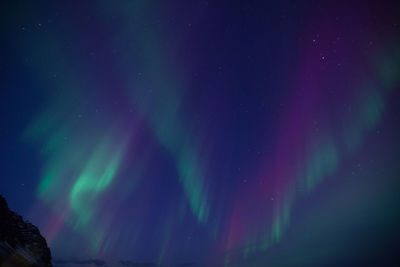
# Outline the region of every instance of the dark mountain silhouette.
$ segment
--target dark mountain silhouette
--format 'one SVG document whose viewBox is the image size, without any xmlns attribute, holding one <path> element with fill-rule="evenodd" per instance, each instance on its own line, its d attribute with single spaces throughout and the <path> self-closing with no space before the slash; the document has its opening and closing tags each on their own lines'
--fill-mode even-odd
<svg viewBox="0 0 400 267">
<path fill-rule="evenodd" d="M 27 221 L 24 221 L 22 217 L 9 209 L 6 201 L 4 197 L 0 195 L 0 266 L 8 266 L 12 267 L 27 266 L 42 266 L 47 267 L 52 266 L 51 261 L 51 254 L 44 237 L 42 237 L 37 227 Z"/>
<path fill-rule="evenodd" d="M 105 261 L 97 259 L 79 260 L 81 259 L 70 259 L 68 260 L 55 260 L 54 263 L 57 266 L 65 265 L 70 266 L 82 265 L 99 266 L 106 266 Z"/>
<path fill-rule="evenodd" d="M 70 259 L 59 259 L 53 261 L 55 267 L 82 267 L 88 266 L 111 267 L 125 267 L 123 266 L 132 267 L 155 267 L 172 266 L 176 267 L 183 266 L 198 266 L 194 262 L 174 263 L 176 264 L 161 265 L 154 262 L 145 262 L 126 260 L 113 261 L 109 262 L 103 260 L 97 259 L 84 259 L 72 258 Z"/>
<path fill-rule="evenodd" d="M 148 262 L 140 262 L 124 261 L 120 261 L 120 264 L 127 266 L 143 267 L 158 266 L 156 263 Z"/>
</svg>

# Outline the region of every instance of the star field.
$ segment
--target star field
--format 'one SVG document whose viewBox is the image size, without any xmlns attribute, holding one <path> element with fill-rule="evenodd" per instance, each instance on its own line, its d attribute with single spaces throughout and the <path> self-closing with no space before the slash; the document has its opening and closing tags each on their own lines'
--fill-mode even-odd
<svg viewBox="0 0 400 267">
<path fill-rule="evenodd" d="M 399 4 L 394 1 L 351 1 L 344 3 L 332 1 L 280 1 L 276 2 L 236 1 L 167 1 L 137 1 L 104 2 L 4 2 L 1 14 L 1 118 L 2 132 L 0 193 L 6 197 L 10 206 L 38 226 L 48 243 L 54 259 L 95 259 L 152 262 L 166 267 L 189 261 L 202 266 L 353 266 L 370 264 L 383 266 L 396 261 L 395 244 L 398 239 L 400 216 L 398 190 L 399 124 L 400 44 Z"/>
</svg>

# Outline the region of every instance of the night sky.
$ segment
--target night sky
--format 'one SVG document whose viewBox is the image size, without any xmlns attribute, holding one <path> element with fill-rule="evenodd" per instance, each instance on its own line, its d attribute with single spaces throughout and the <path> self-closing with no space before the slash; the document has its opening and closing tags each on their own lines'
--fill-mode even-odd
<svg viewBox="0 0 400 267">
<path fill-rule="evenodd" d="M 4 195 L 11 208 L 38 226 L 51 248 L 53 259 L 90 259 L 144 261 L 169 266 L 184 263 L 194 263 L 198 266 L 386 266 L 396 261 L 400 237 L 400 7 L 400 1 L 270 1 L 180 1 L 126 0 L 117 1 L 2 1 L 0 5 L 0 142 L 0 194 Z"/>
</svg>

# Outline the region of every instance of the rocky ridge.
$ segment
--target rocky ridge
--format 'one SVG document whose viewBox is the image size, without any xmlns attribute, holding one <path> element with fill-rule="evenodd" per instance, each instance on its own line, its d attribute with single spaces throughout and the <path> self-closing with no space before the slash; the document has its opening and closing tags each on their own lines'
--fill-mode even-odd
<svg viewBox="0 0 400 267">
<path fill-rule="evenodd" d="M 51 261 L 51 254 L 44 237 L 40 233 L 37 227 L 25 220 L 18 214 L 10 210 L 4 197 L 0 195 L 0 266 L 26 266 L 46 266 L 44 267 L 52 266 Z"/>
</svg>

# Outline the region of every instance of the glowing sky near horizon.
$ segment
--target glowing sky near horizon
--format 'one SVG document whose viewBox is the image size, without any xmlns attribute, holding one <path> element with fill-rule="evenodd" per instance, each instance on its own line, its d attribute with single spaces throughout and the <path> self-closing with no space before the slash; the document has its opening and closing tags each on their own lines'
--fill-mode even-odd
<svg viewBox="0 0 400 267">
<path fill-rule="evenodd" d="M 64 2 L 40 5 L 9 6 L 15 15 L 3 18 L 7 29 L 7 47 L 13 51 L 6 59 L 17 72 L 6 84 L 15 93 L 9 93 L 8 99 L 20 99 L 24 94 L 27 102 L 15 130 L 15 143 L 22 144 L 32 174 L 17 174 L 19 182 L 32 185 L 26 193 L 32 201 L 28 204 L 14 197 L 28 218 L 39 225 L 56 258 L 82 257 L 150 261 L 163 265 L 186 261 L 218 266 L 301 266 L 315 264 L 351 262 L 351 248 L 339 242 L 353 242 L 355 248 L 370 250 L 359 238 L 367 233 L 368 223 L 374 226 L 376 239 L 399 220 L 400 211 L 388 204 L 396 199 L 398 147 L 397 143 L 400 72 L 400 6 L 384 2 L 336 4 L 330 3 L 287 3 L 264 5 L 252 3 L 216 3 L 208 2 L 159 4 L 154 1 L 123 1 L 114 5 L 99 1 L 93 4 Z M 3 188 L 15 188 L 1 193 L 13 199 L 16 184 L 8 180 L 0 183 Z M 392 215 L 378 221 L 383 206 Z M 307 240 L 315 249 L 315 253 L 305 252 Z M 333 245 L 322 246 L 319 238 L 327 240 Z M 372 211 L 362 213 L 368 205 Z"/>
</svg>

